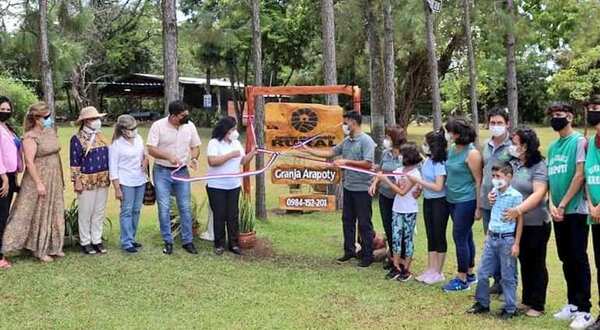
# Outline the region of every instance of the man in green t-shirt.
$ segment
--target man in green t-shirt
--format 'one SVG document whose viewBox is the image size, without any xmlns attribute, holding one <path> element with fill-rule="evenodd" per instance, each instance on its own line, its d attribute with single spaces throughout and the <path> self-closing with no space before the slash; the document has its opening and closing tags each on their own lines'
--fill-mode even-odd
<svg viewBox="0 0 600 330">
<path fill-rule="evenodd" d="M 590 313 L 590 284 L 591 278 L 587 252 L 587 247 L 589 228 L 587 221 L 587 208 L 583 192 L 586 139 L 571 127 L 575 112 L 573 107 L 565 103 L 554 103 L 547 109 L 552 127 L 560 137 L 551 144 L 548 153 L 549 199 L 550 212 L 553 219 L 558 256 L 563 265 L 563 272 L 567 284 L 568 302 L 554 317 L 559 320 L 572 320 L 571 329 L 584 329 L 593 323 Z"/>
<path fill-rule="evenodd" d="M 584 174 L 585 172 L 587 197 L 589 212 L 589 221 L 592 225 L 592 236 L 595 264 L 597 272 L 597 284 L 599 289 L 600 287 L 600 200 L 600 94 L 594 94 L 589 100 L 587 106 L 587 121 L 590 127 L 595 128 L 596 134 L 589 139 Z M 600 317 L 598 317 L 593 325 L 586 329 L 600 330 Z"/>
</svg>

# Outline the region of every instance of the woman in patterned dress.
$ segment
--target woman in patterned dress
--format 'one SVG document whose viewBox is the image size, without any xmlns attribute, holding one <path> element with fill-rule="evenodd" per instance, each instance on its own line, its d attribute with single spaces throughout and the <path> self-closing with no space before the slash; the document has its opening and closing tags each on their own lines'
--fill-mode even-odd
<svg viewBox="0 0 600 330">
<path fill-rule="evenodd" d="M 25 117 L 23 143 L 26 169 L 22 179 L 20 191 L 14 204 L 8 221 L 3 240 L 3 253 L 25 249 L 29 251 L 42 262 L 50 262 L 55 257 L 63 257 L 63 246 L 65 230 L 64 225 L 64 207 L 63 194 L 64 186 L 62 168 L 59 153 L 60 149 L 56 131 L 52 128 L 53 122 L 50 111 L 45 103 L 41 102 L 31 106 Z"/>
</svg>

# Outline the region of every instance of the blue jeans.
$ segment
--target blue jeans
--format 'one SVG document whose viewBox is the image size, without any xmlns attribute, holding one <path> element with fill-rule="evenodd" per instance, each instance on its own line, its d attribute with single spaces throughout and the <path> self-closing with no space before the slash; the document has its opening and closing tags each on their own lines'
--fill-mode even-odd
<svg viewBox="0 0 600 330">
<path fill-rule="evenodd" d="M 145 184 L 135 187 L 120 185 L 121 190 L 123 195 L 121 203 L 120 216 L 120 234 L 121 248 L 126 249 L 132 247 L 134 243 L 140 216 L 140 211 L 142 206 L 145 188 Z"/>
<path fill-rule="evenodd" d="M 516 309 L 517 267 L 516 269 L 517 258 L 512 256 L 511 252 L 514 241 L 514 237 L 494 238 L 488 236 L 485 242 L 478 272 L 478 283 L 475 296 L 476 301 L 486 307 L 490 307 L 489 278 L 493 276 L 498 266 L 500 266 L 501 272 L 501 277 L 500 284 L 502 287 L 505 303 L 504 308 L 505 312 L 514 313 Z"/>
<path fill-rule="evenodd" d="M 476 253 L 472 230 L 477 201 L 475 200 L 470 201 L 450 204 L 450 212 L 453 223 L 453 229 L 452 233 L 456 248 L 458 271 L 460 273 L 468 273 L 469 268 L 474 267 L 475 253 Z"/>
<path fill-rule="evenodd" d="M 165 243 L 173 244 L 173 239 L 171 229 L 170 206 L 170 200 L 172 193 L 175 197 L 180 217 L 181 227 L 181 241 L 184 245 L 192 242 L 192 221 L 190 201 L 191 195 L 191 186 L 189 182 L 176 181 L 171 178 L 171 173 L 172 169 L 155 164 L 153 168 L 153 173 L 157 204 L 159 216 L 159 222 L 161 235 Z M 187 168 L 182 168 L 175 174 L 184 177 L 190 176 Z"/>
</svg>

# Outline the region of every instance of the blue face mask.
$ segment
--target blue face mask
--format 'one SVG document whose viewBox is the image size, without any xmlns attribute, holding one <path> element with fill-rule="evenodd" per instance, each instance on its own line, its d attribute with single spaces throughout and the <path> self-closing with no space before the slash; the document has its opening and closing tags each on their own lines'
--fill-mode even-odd
<svg viewBox="0 0 600 330">
<path fill-rule="evenodd" d="M 43 120 L 43 124 L 42 122 L 44 128 L 52 128 L 54 123 L 54 121 L 52 117 L 51 116 Z"/>
</svg>

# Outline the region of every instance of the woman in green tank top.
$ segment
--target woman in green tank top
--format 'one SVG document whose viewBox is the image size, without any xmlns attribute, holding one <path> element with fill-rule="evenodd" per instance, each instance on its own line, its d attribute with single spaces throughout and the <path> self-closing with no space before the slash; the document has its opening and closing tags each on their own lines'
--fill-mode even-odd
<svg viewBox="0 0 600 330">
<path fill-rule="evenodd" d="M 449 281 L 443 288 L 446 292 L 467 290 L 471 284 L 476 282 L 476 277 L 473 271 L 475 259 L 475 246 L 473 238 L 472 226 L 475 219 L 480 219 L 479 201 L 482 172 L 482 158 L 480 152 L 473 146 L 476 136 L 474 128 L 466 121 L 462 119 L 452 119 L 445 125 L 446 129 L 454 143 L 450 146 L 446 163 L 447 178 L 446 183 L 446 198 L 450 205 L 450 212 L 453 223 L 453 238 L 456 248 L 458 270 L 456 278 Z"/>
</svg>

